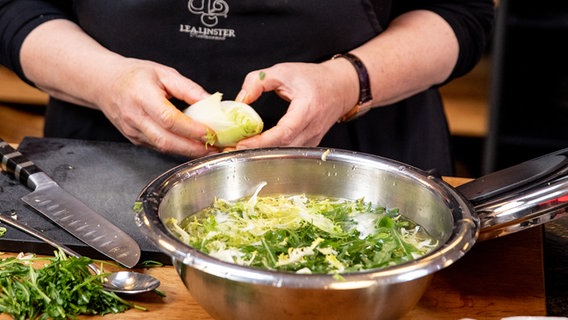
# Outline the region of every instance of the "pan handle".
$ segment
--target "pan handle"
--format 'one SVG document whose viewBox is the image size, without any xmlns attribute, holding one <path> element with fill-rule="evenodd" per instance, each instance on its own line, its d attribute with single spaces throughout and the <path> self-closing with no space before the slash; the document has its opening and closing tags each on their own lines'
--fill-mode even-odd
<svg viewBox="0 0 568 320">
<path fill-rule="evenodd" d="M 568 161 L 568 148 L 533 159 L 529 160 L 511 167 L 500 170 L 481 177 L 464 184 L 457 187 L 457 190 L 471 202 L 474 204 L 484 202 L 491 198 L 518 190 L 529 188 L 533 185 L 552 180 L 566 173 Z"/>
<path fill-rule="evenodd" d="M 456 188 L 462 195 L 472 203 L 476 214 L 480 220 L 481 227 L 478 240 L 484 240 L 498 237 L 542 224 L 568 215 L 568 149 L 563 149 L 487 175 L 462 185 Z"/>
</svg>

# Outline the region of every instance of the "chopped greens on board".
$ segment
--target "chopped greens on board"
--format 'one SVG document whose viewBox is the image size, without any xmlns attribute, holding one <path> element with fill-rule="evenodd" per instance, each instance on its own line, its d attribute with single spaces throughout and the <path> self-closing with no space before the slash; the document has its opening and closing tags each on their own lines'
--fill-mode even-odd
<svg viewBox="0 0 568 320">
<path fill-rule="evenodd" d="M 68 256 L 62 251 L 54 251 L 54 257 L 47 258 L 21 254 L 16 257 L 10 257 L 0 260 L 0 314 L 5 313 L 16 319 L 73 319 L 80 315 L 100 315 L 121 313 L 132 308 L 147 310 L 123 299 L 115 293 L 105 290 L 100 279 L 106 274 L 95 275 L 90 272 L 87 266 L 94 261 L 84 256 L 79 258 Z M 34 264 L 45 262 L 42 268 L 34 268 Z"/>
</svg>

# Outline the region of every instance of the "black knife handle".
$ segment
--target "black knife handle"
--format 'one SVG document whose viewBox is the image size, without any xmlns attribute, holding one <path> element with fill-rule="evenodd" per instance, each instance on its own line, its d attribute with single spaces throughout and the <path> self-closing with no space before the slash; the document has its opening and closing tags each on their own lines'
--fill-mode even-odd
<svg viewBox="0 0 568 320">
<path fill-rule="evenodd" d="M 25 157 L 18 151 L 9 144 L 0 138 L 1 169 L 7 172 L 22 183 L 32 189 L 35 189 L 35 184 L 30 179 L 31 175 L 38 172 L 43 172 L 34 163 Z"/>
</svg>

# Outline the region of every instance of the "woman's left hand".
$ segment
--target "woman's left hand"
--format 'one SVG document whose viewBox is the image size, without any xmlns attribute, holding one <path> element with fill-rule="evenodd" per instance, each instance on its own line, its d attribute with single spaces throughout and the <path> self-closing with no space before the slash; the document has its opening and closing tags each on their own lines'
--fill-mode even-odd
<svg viewBox="0 0 568 320">
<path fill-rule="evenodd" d="M 236 147 L 238 149 L 283 146 L 317 146 L 323 137 L 339 118 L 353 107 L 357 101 L 359 92 L 357 76 L 349 62 L 342 59 L 335 59 L 318 64 L 308 63 L 280 63 L 266 69 L 250 72 L 246 77 L 240 93 L 235 100 L 249 104 L 258 99 L 263 92 L 273 91 L 283 99 L 290 102 L 287 112 L 279 121 L 276 126 L 256 136 L 240 141 Z"/>
</svg>

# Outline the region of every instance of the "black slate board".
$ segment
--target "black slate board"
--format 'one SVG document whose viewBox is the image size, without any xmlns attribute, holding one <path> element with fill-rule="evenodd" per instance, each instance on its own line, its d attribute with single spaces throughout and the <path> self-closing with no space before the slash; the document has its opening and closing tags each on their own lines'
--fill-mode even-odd
<svg viewBox="0 0 568 320">
<path fill-rule="evenodd" d="M 164 155 L 148 149 L 135 146 L 129 143 L 103 142 L 50 138 L 36 138 L 26 137 L 18 146 L 19 151 L 44 171 L 65 190 L 75 196 L 129 234 L 139 243 L 142 253 L 140 261 L 154 260 L 171 265 L 171 259 L 156 248 L 135 225 L 132 207 L 138 195 L 147 184 L 162 173 L 186 161 L 186 159 Z M 15 211 L 19 220 L 70 247 L 81 254 L 96 259 L 107 259 L 106 257 L 65 231 L 19 199 L 32 191 L 2 171 L 0 175 L 0 213 L 5 214 Z M 8 229 L 5 235 L 0 238 L 0 251 L 31 252 L 38 254 L 53 254 L 54 248 L 33 237 L 0 222 L 0 225 Z"/>
</svg>

